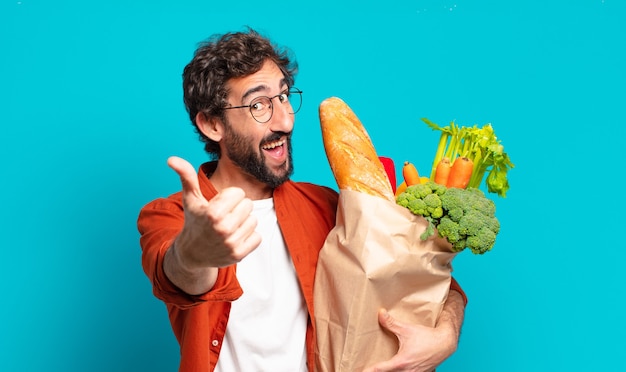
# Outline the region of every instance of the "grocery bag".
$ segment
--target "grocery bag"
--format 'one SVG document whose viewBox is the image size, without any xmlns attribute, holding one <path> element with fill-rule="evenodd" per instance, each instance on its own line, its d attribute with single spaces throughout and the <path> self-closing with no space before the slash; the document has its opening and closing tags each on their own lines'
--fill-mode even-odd
<svg viewBox="0 0 626 372">
<path fill-rule="evenodd" d="M 382 361 L 392 358 L 398 351 L 398 342 L 396 336 L 380 326 L 378 319 L 378 309 L 385 308 L 394 317 L 403 322 L 434 327 L 448 294 L 451 280 L 452 261 L 456 254 L 446 240 L 435 235 L 423 241 L 419 238 L 429 224 L 423 217 L 414 215 L 407 209 L 382 198 L 351 190 L 340 190 L 336 226 L 331 230 L 319 255 L 314 288 L 314 304 L 316 339 L 316 372 L 355 372 Z"/>
</svg>

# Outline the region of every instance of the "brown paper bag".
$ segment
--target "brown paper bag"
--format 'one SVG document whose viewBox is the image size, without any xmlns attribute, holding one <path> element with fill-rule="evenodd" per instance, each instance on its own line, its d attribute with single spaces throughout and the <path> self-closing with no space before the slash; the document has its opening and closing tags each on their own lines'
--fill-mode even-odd
<svg viewBox="0 0 626 372">
<path fill-rule="evenodd" d="M 391 315 L 404 322 L 434 326 L 448 294 L 452 272 L 451 261 L 456 256 L 447 240 L 435 236 L 423 241 L 419 237 L 428 225 L 426 220 L 411 213 L 405 208 L 381 198 L 349 190 L 340 190 L 336 227 L 330 232 L 319 256 L 314 289 L 314 302 L 317 343 L 316 356 L 316 372 L 355 372 L 376 363 L 390 359 L 398 352 L 398 342 L 395 335 L 383 329 L 378 323 L 378 312 L 380 308 L 387 308 Z"/>
</svg>

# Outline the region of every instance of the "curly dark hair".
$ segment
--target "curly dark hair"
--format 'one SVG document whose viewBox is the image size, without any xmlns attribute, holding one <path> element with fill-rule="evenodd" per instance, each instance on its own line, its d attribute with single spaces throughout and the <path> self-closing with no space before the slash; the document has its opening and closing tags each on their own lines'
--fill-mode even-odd
<svg viewBox="0 0 626 372">
<path fill-rule="evenodd" d="M 196 116 L 200 111 L 209 117 L 217 116 L 223 120 L 228 92 L 225 85 L 230 79 L 248 76 L 259 71 L 266 60 L 274 62 L 282 72 L 289 89 L 293 86 L 298 67 L 296 60 L 291 58 L 291 52 L 286 48 L 280 48 L 256 31 L 248 27 L 245 32 L 232 32 L 214 35 L 199 45 L 195 52 L 192 60 L 185 67 L 183 73 L 183 86 L 185 107 L 201 141 L 205 143 L 205 151 L 216 158 L 220 157 L 219 145 L 204 135 L 199 129 L 196 122 Z"/>
</svg>

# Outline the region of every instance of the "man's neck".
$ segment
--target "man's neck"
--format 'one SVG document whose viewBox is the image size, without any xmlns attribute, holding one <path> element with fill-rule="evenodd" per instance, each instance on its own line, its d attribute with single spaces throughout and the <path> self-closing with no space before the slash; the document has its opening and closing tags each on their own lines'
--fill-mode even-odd
<svg viewBox="0 0 626 372">
<path fill-rule="evenodd" d="M 212 183 L 218 192 L 229 187 L 238 187 L 244 190 L 246 197 L 252 200 L 268 199 L 272 197 L 273 193 L 273 189 L 266 184 L 245 173 L 238 167 L 230 162 L 222 161 L 218 161 L 216 169 L 209 177 Z"/>
</svg>

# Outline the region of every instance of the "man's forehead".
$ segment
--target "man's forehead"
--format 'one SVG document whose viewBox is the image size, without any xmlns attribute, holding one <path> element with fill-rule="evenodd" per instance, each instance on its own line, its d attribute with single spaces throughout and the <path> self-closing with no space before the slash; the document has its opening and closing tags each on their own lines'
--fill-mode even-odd
<svg viewBox="0 0 626 372">
<path fill-rule="evenodd" d="M 241 78 L 232 79 L 227 82 L 228 97 L 237 100 L 245 100 L 245 99 L 259 94 L 270 95 L 277 94 L 284 89 L 288 87 L 286 79 L 282 73 L 276 74 L 267 74 L 261 71 Z"/>
</svg>

